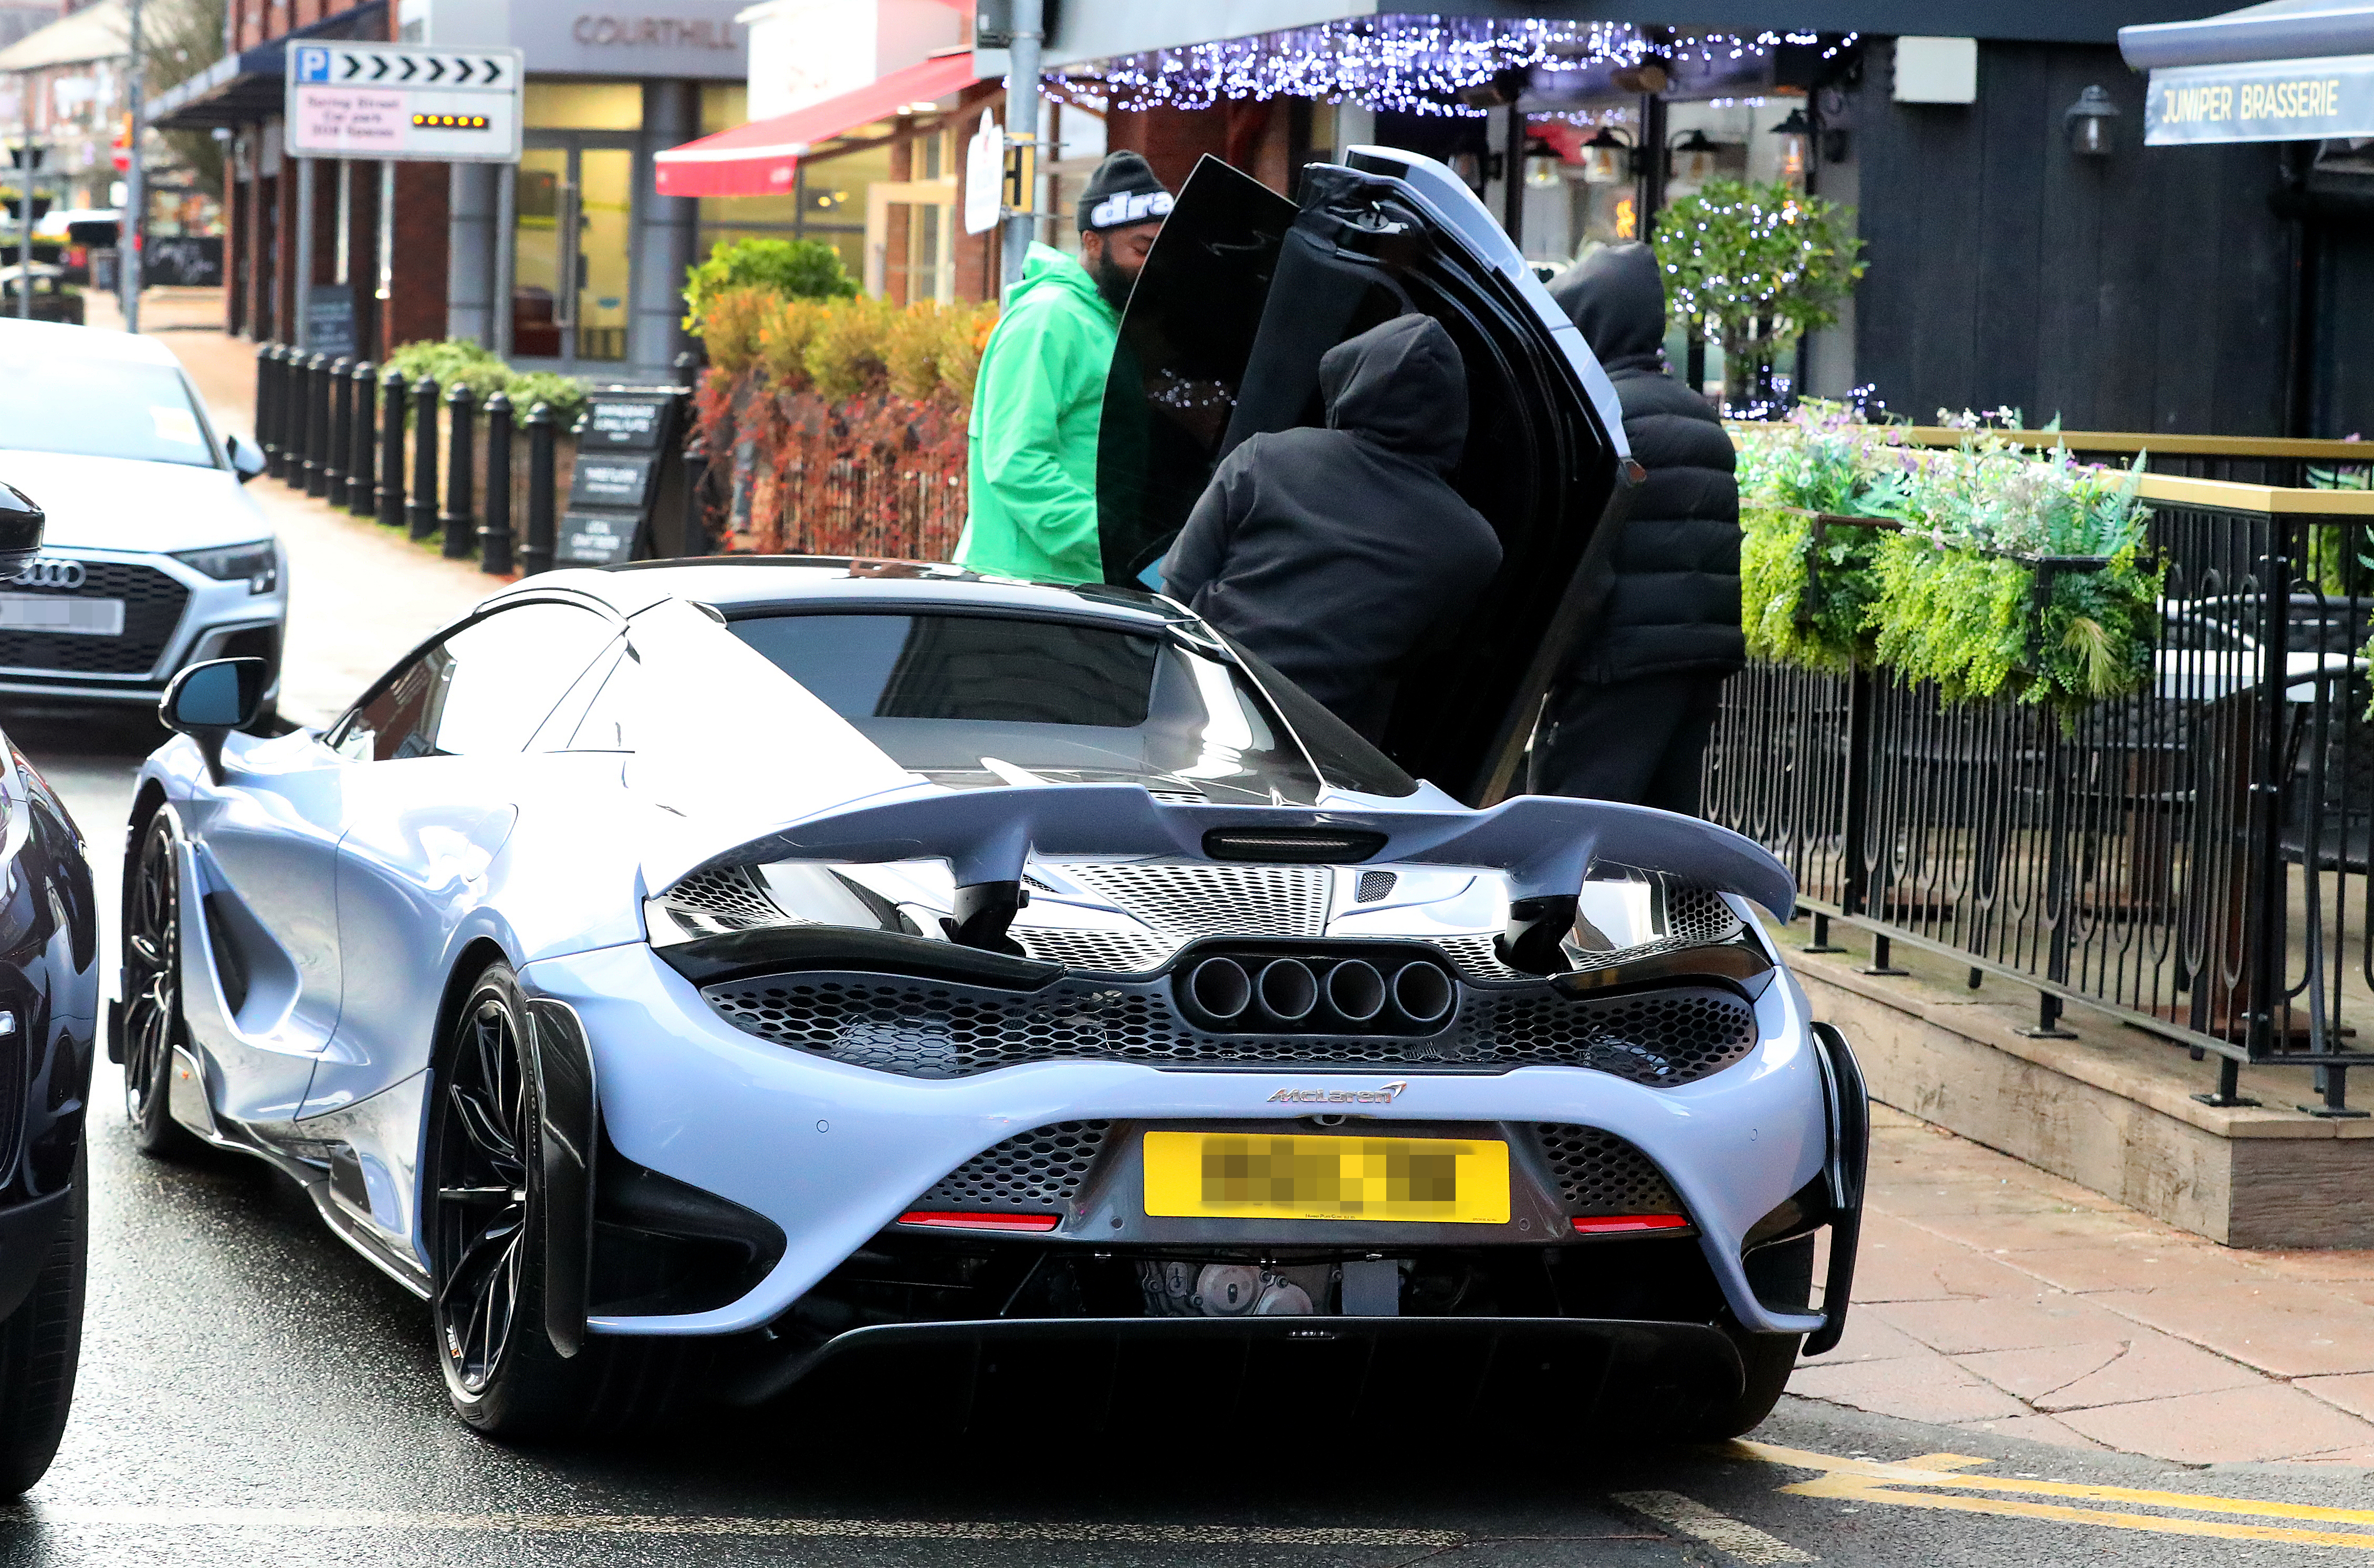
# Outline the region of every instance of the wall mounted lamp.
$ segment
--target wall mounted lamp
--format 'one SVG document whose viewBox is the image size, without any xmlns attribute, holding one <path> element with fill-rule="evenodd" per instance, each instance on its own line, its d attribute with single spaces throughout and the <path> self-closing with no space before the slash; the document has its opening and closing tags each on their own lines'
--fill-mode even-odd
<svg viewBox="0 0 2374 1568">
<path fill-rule="evenodd" d="M 2076 102 L 2064 111 L 2064 130 L 2072 155 L 2083 158 L 2108 158 L 2115 150 L 2119 111 L 2104 88 L 2097 85 L 2085 88 Z"/>
</svg>

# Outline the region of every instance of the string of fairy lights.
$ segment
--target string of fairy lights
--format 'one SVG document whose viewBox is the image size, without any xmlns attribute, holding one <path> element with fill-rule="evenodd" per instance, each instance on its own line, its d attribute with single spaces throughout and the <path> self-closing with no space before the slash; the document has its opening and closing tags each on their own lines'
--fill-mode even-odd
<svg viewBox="0 0 2374 1568">
<path fill-rule="evenodd" d="M 1629 24 L 1567 18 L 1508 18 L 1396 14 L 1347 19 L 1118 57 L 1061 73 L 1063 87 L 1096 91 L 1118 110 L 1208 109 L 1222 101 L 1290 97 L 1336 103 L 1350 101 L 1379 111 L 1448 116 L 1479 116 L 1487 111 L 1462 101 L 1460 94 L 1513 68 L 1561 74 L 1601 66 L 1631 67 L 1651 60 L 1712 64 L 1760 57 L 1783 45 L 1821 46 L 1826 59 L 1853 44 L 1854 34 L 1827 41 L 1815 33 L 1716 31 L 1648 34 Z"/>
</svg>

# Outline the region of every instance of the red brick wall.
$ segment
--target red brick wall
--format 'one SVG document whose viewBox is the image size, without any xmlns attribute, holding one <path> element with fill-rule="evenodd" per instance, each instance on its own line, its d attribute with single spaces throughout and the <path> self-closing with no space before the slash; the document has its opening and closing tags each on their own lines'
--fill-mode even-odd
<svg viewBox="0 0 2374 1568">
<path fill-rule="evenodd" d="M 959 216 L 954 234 L 954 297 L 960 301 L 990 300 L 998 298 L 1000 272 L 997 229 L 977 236 L 964 233 Z M 958 211 L 961 216 L 965 144 L 978 125 L 982 107 L 989 107 L 1003 120 L 1003 93 L 994 82 L 970 87 L 960 95 L 955 123 L 957 133 L 956 155 L 959 185 Z"/>
<path fill-rule="evenodd" d="M 1290 138 L 1292 102 L 1283 99 L 1223 103 L 1204 111 L 1167 109 L 1114 111 L 1107 117 L 1107 145 L 1113 149 L 1129 148 L 1144 153 L 1158 177 L 1174 192 L 1181 190 L 1202 156 L 1214 156 L 1291 196 Z"/>
<path fill-rule="evenodd" d="M 403 163 L 396 166 L 394 249 L 395 259 L 380 357 L 404 343 L 444 338 L 447 328 L 446 287 L 449 250 L 449 166 L 440 163 Z"/>
</svg>

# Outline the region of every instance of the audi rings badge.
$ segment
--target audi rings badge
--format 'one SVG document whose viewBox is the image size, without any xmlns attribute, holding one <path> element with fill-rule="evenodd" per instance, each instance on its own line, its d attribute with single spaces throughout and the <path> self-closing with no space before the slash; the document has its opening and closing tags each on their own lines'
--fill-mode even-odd
<svg viewBox="0 0 2374 1568">
<path fill-rule="evenodd" d="M 70 558 L 41 556 L 29 563 L 8 580 L 15 585 L 73 591 L 83 588 L 87 580 L 87 569 L 82 562 Z"/>
</svg>

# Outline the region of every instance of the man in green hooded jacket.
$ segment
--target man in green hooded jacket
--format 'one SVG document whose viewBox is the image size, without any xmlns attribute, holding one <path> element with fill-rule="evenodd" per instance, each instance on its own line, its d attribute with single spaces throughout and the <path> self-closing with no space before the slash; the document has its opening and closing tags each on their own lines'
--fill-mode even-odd
<svg viewBox="0 0 2374 1568">
<path fill-rule="evenodd" d="M 1106 158 L 1080 199 L 1081 255 L 1076 261 L 1046 245 L 1032 244 L 1023 273 L 983 353 L 969 430 L 970 516 L 957 560 L 983 574 L 1045 581 L 1090 582 L 1103 579 L 1098 527 L 1097 463 L 1104 393 L 1122 309 L 1172 200 L 1141 155 L 1122 150 Z"/>
</svg>

